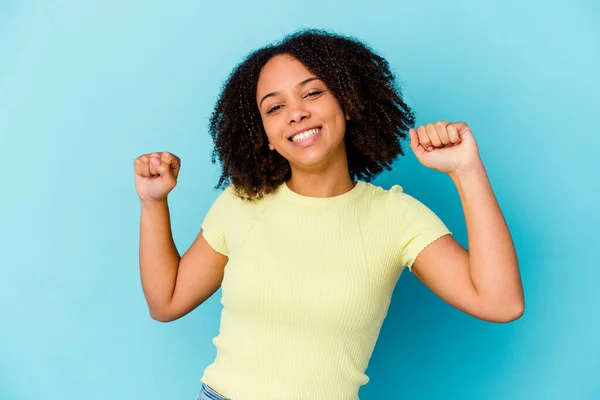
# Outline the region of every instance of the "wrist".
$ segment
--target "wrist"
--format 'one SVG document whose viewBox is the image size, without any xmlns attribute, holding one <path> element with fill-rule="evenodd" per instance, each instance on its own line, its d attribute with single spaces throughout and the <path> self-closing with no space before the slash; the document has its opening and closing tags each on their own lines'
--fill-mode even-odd
<svg viewBox="0 0 600 400">
<path fill-rule="evenodd" d="M 470 179 L 473 177 L 479 177 L 486 174 L 485 168 L 480 159 L 477 162 L 458 168 L 448 174 L 455 183 Z"/>
<path fill-rule="evenodd" d="M 140 199 L 140 204 L 143 209 L 151 211 L 156 209 L 160 209 L 165 207 L 166 205 L 167 207 L 167 198 L 159 200 L 151 199 Z"/>
</svg>

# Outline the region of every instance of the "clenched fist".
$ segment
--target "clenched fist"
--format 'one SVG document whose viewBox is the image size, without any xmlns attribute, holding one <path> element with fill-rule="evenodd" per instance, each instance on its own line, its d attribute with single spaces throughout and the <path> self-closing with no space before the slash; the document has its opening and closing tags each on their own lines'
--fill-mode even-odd
<svg viewBox="0 0 600 400">
<path fill-rule="evenodd" d="M 176 156 L 167 152 L 157 152 L 149 154 L 144 154 L 135 159 L 134 164 L 134 172 L 135 184 L 137 193 L 141 200 L 146 201 L 152 201 L 165 200 L 167 196 L 177 184 L 177 178 L 181 167 L 180 159 Z"/>
<path fill-rule="evenodd" d="M 425 166 L 449 174 L 455 174 L 465 171 L 471 170 L 478 167 L 482 164 L 477 144 L 469 126 L 463 122 L 450 123 L 445 121 L 439 121 L 435 123 L 430 123 L 424 126 L 419 126 L 418 129 L 410 129 L 410 145 L 419 162 Z"/>
</svg>

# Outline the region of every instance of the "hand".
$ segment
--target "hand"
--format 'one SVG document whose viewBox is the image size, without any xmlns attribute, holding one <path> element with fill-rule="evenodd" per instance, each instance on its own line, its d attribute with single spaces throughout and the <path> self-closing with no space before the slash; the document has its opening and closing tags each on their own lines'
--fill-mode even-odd
<svg viewBox="0 0 600 400">
<path fill-rule="evenodd" d="M 410 146 L 420 163 L 425 166 L 448 174 L 456 174 L 476 168 L 482 165 L 477 144 L 469 127 L 466 123 L 462 122 L 451 123 L 443 121 L 439 121 L 434 124 L 430 123 L 425 126 L 419 126 L 417 130 L 411 128 L 409 131 L 410 135 Z"/>
<path fill-rule="evenodd" d="M 156 152 L 149 154 L 143 154 L 134 161 L 134 168 L 135 172 L 134 176 L 136 189 L 137 193 L 141 200 L 146 201 L 156 201 L 165 200 L 167 196 L 176 185 L 181 163 L 179 157 L 167 152 Z"/>
</svg>

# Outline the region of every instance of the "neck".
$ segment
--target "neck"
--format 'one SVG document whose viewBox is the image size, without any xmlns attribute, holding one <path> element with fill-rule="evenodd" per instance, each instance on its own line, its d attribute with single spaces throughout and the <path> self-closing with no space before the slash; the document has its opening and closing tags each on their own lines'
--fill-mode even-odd
<svg viewBox="0 0 600 400">
<path fill-rule="evenodd" d="M 286 182 L 289 189 L 303 196 L 321 198 L 332 197 L 341 195 L 351 190 L 355 186 L 355 182 L 351 178 L 349 171 L 348 161 L 344 142 L 341 143 L 340 150 L 317 165 L 309 167 L 302 166 L 291 163 L 291 178 Z"/>
<path fill-rule="evenodd" d="M 309 173 L 301 171 L 292 171 L 292 177 L 286 182 L 289 189 L 301 195 L 311 197 L 321 198 L 338 196 L 351 190 L 355 186 L 355 182 L 351 178 L 347 167 L 345 170 L 316 173 Z"/>
</svg>

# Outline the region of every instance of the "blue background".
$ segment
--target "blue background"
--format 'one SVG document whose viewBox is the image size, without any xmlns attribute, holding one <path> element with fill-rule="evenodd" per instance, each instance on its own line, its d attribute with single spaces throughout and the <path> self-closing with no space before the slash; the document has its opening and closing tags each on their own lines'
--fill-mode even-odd
<svg viewBox="0 0 600 400">
<path fill-rule="evenodd" d="M 600 269 L 598 258 L 600 187 L 598 175 L 600 80 L 600 4 L 593 1 L 452 1 L 298 1 L 294 2 L 106 1 L 3 1 L 0 7 L 0 399 L 196 399 L 201 374 L 216 354 L 211 339 L 219 332 L 220 291 L 190 315 L 166 325 L 150 319 L 141 288 L 138 269 L 139 205 L 133 182 L 133 160 L 143 152 L 170 151 L 181 157 L 183 167 L 177 187 L 170 197 L 174 238 L 181 254 L 191 244 L 217 191 L 218 167 L 210 163 L 211 142 L 206 123 L 224 79 L 247 52 L 303 27 L 325 28 L 358 37 L 388 59 L 420 124 L 441 120 L 464 120 L 471 126 L 518 250 L 526 295 L 526 313 L 519 321 L 505 325 L 481 322 L 446 305 L 409 273 L 402 274 L 367 373 L 372 379 L 360 392 L 362 400 L 381 398 L 444 399 L 600 399 L 600 321 L 598 317 Z M 465 245 L 466 233 L 458 196 L 448 176 L 421 167 L 411 153 L 374 182 L 387 188 L 396 182 L 437 212 Z"/>
</svg>

